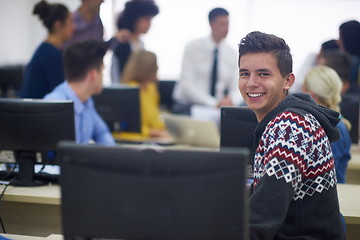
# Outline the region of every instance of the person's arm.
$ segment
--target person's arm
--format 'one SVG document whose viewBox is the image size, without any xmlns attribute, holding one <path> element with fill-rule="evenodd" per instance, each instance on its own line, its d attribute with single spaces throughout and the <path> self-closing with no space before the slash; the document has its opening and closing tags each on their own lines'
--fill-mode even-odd
<svg viewBox="0 0 360 240">
<path fill-rule="evenodd" d="M 252 240 L 257 240 L 274 239 L 274 238 L 282 225 L 288 213 L 289 207 L 295 195 L 295 193 L 300 184 L 301 174 L 299 165 L 304 164 L 304 156 L 312 146 L 313 136 L 310 132 L 308 139 L 303 139 L 304 134 L 298 134 L 299 129 L 295 127 L 297 123 L 291 121 L 281 120 L 285 118 L 283 112 L 279 120 L 275 120 L 271 123 L 272 127 L 268 127 L 261 139 L 258 152 L 255 155 L 255 161 L 254 190 L 249 200 L 250 206 L 250 234 Z"/>
<path fill-rule="evenodd" d="M 196 104 L 208 106 L 216 106 L 218 103 L 216 98 L 207 93 L 207 89 L 203 89 L 201 84 L 196 83 L 196 81 L 205 81 L 202 79 L 197 79 L 197 75 L 196 72 L 199 67 L 202 63 L 196 61 L 198 52 L 193 46 L 189 45 L 185 48 L 182 64 L 181 77 L 180 83 L 181 93 L 181 98 L 188 102 L 192 104 Z"/>
<path fill-rule="evenodd" d="M 331 146 L 334 158 L 335 163 L 336 175 L 338 184 L 339 183 L 346 183 L 346 174 L 348 162 L 351 158 L 351 152 L 350 154 L 351 144 L 351 139 L 348 131 L 345 125 L 341 121 L 337 126 L 340 131 L 340 139 L 337 141 L 332 143 Z"/>
<path fill-rule="evenodd" d="M 130 41 L 130 38 L 131 34 L 129 30 L 125 29 L 121 29 L 117 31 L 114 36 L 107 41 L 105 43 L 108 49 L 113 50 L 114 50 L 119 43 L 126 43 Z"/>
</svg>

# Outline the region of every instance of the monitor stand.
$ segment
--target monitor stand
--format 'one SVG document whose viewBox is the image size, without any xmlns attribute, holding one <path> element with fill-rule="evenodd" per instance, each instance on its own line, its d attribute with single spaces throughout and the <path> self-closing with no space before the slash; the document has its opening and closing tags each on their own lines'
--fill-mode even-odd
<svg viewBox="0 0 360 240">
<path fill-rule="evenodd" d="M 34 168 L 36 160 L 36 152 L 30 151 L 14 151 L 14 155 L 16 160 L 18 164 L 19 169 L 18 173 L 14 179 L 10 181 L 10 185 L 17 186 L 40 186 L 48 184 L 46 183 L 48 182 L 39 181 L 34 179 L 35 177 L 35 172 Z"/>
</svg>

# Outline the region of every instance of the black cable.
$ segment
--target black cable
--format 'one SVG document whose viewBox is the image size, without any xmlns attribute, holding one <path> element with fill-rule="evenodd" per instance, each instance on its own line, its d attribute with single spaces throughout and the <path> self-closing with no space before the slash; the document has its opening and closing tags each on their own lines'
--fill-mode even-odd
<svg viewBox="0 0 360 240">
<path fill-rule="evenodd" d="M 15 178 L 13 178 L 9 180 L 7 184 L 5 184 L 5 186 L 0 196 L 0 209 L 1 207 L 1 201 L 5 192 L 7 188 L 10 185 L 11 181 Z M 16 161 L 12 169 L 9 174 L 5 179 L 10 176 L 13 175 L 17 166 L 18 162 Z M 4 232 L 6 235 L 6 231 L 0 214 L 0 223 L 3 230 L 3 234 Z"/>
</svg>

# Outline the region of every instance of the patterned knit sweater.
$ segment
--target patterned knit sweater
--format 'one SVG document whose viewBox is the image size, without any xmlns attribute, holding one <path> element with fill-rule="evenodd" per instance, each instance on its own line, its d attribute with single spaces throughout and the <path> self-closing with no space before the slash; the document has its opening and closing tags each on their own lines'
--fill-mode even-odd
<svg viewBox="0 0 360 240">
<path fill-rule="evenodd" d="M 335 127 L 339 120 L 337 112 L 317 105 L 308 94 L 295 94 L 288 96 L 260 122 L 255 132 L 255 141 L 253 155 L 253 162 L 254 182 L 250 199 L 250 229 L 251 239 L 297 239 L 315 239 L 338 240 L 345 239 L 341 223 L 336 185 L 336 177 L 334 167 L 334 160 L 331 148 L 330 142 L 339 139 L 339 133 Z"/>
</svg>

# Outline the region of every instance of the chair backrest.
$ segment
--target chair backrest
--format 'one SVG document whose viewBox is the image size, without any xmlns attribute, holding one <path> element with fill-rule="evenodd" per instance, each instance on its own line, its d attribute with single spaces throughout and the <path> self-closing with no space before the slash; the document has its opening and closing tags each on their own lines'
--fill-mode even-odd
<svg viewBox="0 0 360 240">
<path fill-rule="evenodd" d="M 173 93 L 174 87 L 176 83 L 176 81 L 174 80 L 162 80 L 158 82 L 158 88 L 160 96 L 160 105 L 162 109 L 167 110 L 171 110 L 173 103 L 172 95 Z"/>
<path fill-rule="evenodd" d="M 221 115 L 220 138 L 220 147 L 245 147 L 252 150 L 254 139 L 254 132 L 258 124 L 256 117 L 252 110 L 245 106 L 239 107 L 221 107 Z"/>
</svg>

